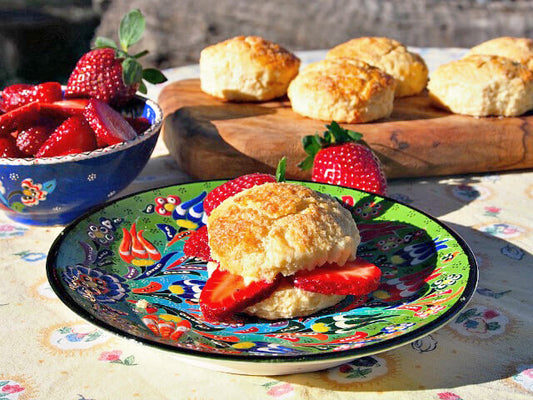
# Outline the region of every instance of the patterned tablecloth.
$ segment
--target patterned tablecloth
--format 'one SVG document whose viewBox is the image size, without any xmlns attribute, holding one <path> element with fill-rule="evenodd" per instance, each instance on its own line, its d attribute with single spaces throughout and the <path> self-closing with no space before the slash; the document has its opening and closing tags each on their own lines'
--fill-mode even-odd
<svg viewBox="0 0 533 400">
<path fill-rule="evenodd" d="M 531 210 L 533 195 L 533 172 L 524 172 L 390 181 L 390 196 L 429 213 L 445 222 L 463 236 L 474 252 L 480 267 L 480 277 L 477 292 L 466 308 L 445 327 L 409 345 L 319 372 L 271 377 L 234 375 L 207 370 L 181 363 L 168 354 L 112 335 L 97 328 L 70 311 L 55 295 L 48 284 L 45 273 L 46 256 L 50 246 L 63 227 L 37 228 L 16 224 L 0 213 L 0 312 L 3 322 L 0 326 L 0 399 L 68 399 L 72 400 L 135 399 L 378 399 L 524 399 L 533 397 L 533 301 L 530 293 L 533 285 L 533 214 Z M 160 141 L 147 167 L 122 195 L 140 190 L 189 180 L 169 156 L 164 144 Z M 425 58 L 430 68 L 462 55 L 462 49 L 417 49 Z M 197 65 L 167 71 L 171 80 L 198 76 Z M 304 62 L 321 58 L 324 52 L 299 53 Z M 150 95 L 156 97 L 160 88 L 151 87 Z"/>
</svg>

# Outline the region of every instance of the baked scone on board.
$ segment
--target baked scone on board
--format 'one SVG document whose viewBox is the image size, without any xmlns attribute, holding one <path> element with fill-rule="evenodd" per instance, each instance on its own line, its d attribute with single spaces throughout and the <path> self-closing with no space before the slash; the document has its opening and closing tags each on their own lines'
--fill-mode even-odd
<svg viewBox="0 0 533 400">
<path fill-rule="evenodd" d="M 394 78 L 380 69 L 360 60 L 349 58 L 324 59 L 310 64 L 302 70 L 289 86 L 287 94 L 290 100 L 293 111 L 301 115 L 314 119 L 329 121 L 334 120 L 341 123 L 363 123 L 390 116 L 392 112 L 396 82 Z"/>
<path fill-rule="evenodd" d="M 494 55 L 506 57 L 524 64 L 531 70 L 533 70 L 533 39 L 529 38 L 523 38 L 506 36 L 492 39 L 481 43 L 471 48 L 467 54 L 467 56 L 475 54 Z"/>
<path fill-rule="evenodd" d="M 253 102 L 266 101 L 285 95 L 290 82 L 298 73 L 300 61 L 294 54 L 277 44 L 257 36 L 238 36 L 207 47 L 201 51 L 199 63 L 200 69 L 201 90 L 219 99 L 238 102 Z"/>
<path fill-rule="evenodd" d="M 533 108 L 533 72 L 523 64 L 504 57 L 488 55 L 472 55 L 440 66 L 432 73 L 428 86 L 429 94 L 435 104 L 454 113 L 475 116 L 500 116 L 509 117 L 522 115 Z"/>
<path fill-rule="evenodd" d="M 363 260 L 356 255 L 360 239 L 359 232 L 351 213 L 332 197 L 298 184 L 273 182 L 261 184 L 242 191 L 224 200 L 209 215 L 207 223 L 208 238 L 212 261 L 208 263 L 209 277 L 200 295 L 200 306 L 205 319 L 209 321 L 227 321 L 240 312 L 270 320 L 306 316 L 336 304 L 350 294 L 357 296 L 365 295 L 378 288 L 381 272 L 378 267 Z"/>
<path fill-rule="evenodd" d="M 428 78 L 428 69 L 424 60 L 419 54 L 410 51 L 401 43 L 393 39 L 385 37 L 359 37 L 340 44 L 328 51 L 326 58 L 330 59 L 342 57 L 356 58 L 381 69 L 395 78 L 397 83 L 395 94 L 396 97 L 404 97 L 418 94 L 424 90 L 426 86 Z"/>
</svg>

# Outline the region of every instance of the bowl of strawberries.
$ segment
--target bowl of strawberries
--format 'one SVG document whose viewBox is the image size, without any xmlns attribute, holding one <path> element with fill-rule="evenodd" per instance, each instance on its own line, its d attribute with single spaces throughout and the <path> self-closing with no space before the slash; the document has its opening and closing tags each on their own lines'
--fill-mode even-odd
<svg viewBox="0 0 533 400">
<path fill-rule="evenodd" d="M 162 111 L 156 103 L 135 93 L 146 90 L 143 79 L 153 83 L 164 82 L 164 76 L 155 69 L 143 70 L 137 59 L 142 53 L 130 56 L 126 49 L 139 39 L 144 26 L 144 19 L 137 9 L 125 16 L 126 23 L 119 30 L 120 48 L 108 39 L 97 39 L 96 48 L 83 55 L 72 72 L 66 87 L 57 82 L 46 82 L 38 84 L 14 84 L 3 89 L 0 98 L 0 208 L 12 219 L 22 223 L 34 225 L 56 225 L 67 224 L 92 207 L 104 202 L 130 184 L 146 165 L 156 144 L 162 123 Z"/>
</svg>

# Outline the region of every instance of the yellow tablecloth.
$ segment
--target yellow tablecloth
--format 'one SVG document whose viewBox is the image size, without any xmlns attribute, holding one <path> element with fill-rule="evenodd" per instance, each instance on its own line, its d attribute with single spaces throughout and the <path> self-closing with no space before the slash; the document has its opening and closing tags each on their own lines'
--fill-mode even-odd
<svg viewBox="0 0 533 400">
<path fill-rule="evenodd" d="M 195 367 L 178 361 L 169 354 L 106 333 L 73 313 L 54 295 L 46 279 L 45 264 L 48 249 L 63 227 L 37 228 L 16 224 L 0 213 L 0 312 L 3 322 L 0 326 L 0 399 L 69 399 L 73 400 L 134 399 L 445 399 L 524 399 L 533 397 L 533 302 L 531 294 L 533 283 L 533 227 L 533 172 L 527 172 L 390 181 L 389 195 L 429 213 L 445 222 L 462 236 L 471 247 L 479 263 L 480 277 L 477 292 L 466 308 L 445 327 L 409 345 L 319 372 L 271 377 L 233 375 Z M 169 156 L 164 144 L 160 141 L 147 167 L 122 195 L 144 189 L 188 180 Z M 421 49 L 431 67 L 461 54 L 460 49 Z M 198 74 L 194 66 L 168 71 L 171 79 L 187 78 Z M 322 52 L 301 53 L 304 61 L 321 57 Z M 159 88 L 151 87 L 151 95 L 156 97 Z"/>
</svg>

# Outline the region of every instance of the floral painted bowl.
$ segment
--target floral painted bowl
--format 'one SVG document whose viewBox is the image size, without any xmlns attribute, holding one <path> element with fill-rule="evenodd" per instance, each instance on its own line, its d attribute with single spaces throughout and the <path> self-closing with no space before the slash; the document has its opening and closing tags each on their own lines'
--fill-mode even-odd
<svg viewBox="0 0 533 400">
<path fill-rule="evenodd" d="M 156 144 L 162 124 L 162 112 L 159 106 L 153 101 L 137 96 L 130 106 L 121 110 L 124 115 L 145 117 L 150 121 L 151 127 L 132 141 L 125 142 L 88 152 L 64 156 L 32 159 L 10 158 L 0 158 L 0 207 L 12 220 L 31 225 L 56 225 L 67 224 L 90 208 L 102 203 L 123 189 L 135 179 L 147 163 Z"/>
<path fill-rule="evenodd" d="M 142 192 L 107 204 L 81 217 L 66 228 L 51 247 L 47 262 L 48 279 L 56 294 L 72 310 L 95 325 L 128 339 L 163 350 L 185 362 L 225 372 L 260 375 L 273 375 L 313 371 L 328 368 L 415 341 L 448 323 L 465 307 L 475 290 L 478 273 L 475 259 L 465 242 L 454 232 L 433 217 L 397 201 L 353 189 L 307 182 L 298 182 L 342 200 L 350 210 L 359 228 L 362 240 L 357 254 L 381 267 L 383 274 L 380 287 L 367 297 L 359 298 L 351 296 L 334 306 L 307 317 L 270 321 L 249 317 L 235 324 L 209 323 L 204 319 L 199 306 L 199 295 L 207 278 L 206 263 L 184 255 L 183 246 L 191 232 L 205 224 L 203 200 L 207 193 L 223 181 L 207 181 L 171 186 Z M 177 362 L 176 369 L 183 367 Z"/>
</svg>

